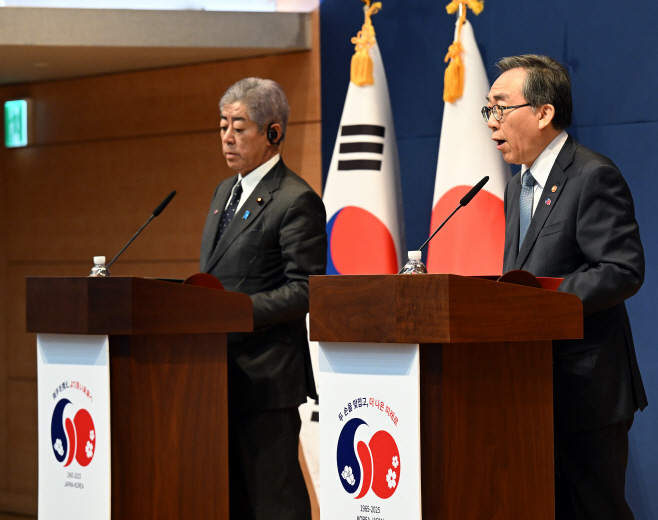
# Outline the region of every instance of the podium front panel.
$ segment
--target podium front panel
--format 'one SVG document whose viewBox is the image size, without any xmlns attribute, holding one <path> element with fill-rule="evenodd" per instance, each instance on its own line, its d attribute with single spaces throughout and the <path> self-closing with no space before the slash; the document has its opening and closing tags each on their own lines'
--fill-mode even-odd
<svg viewBox="0 0 658 520">
<path fill-rule="evenodd" d="M 412 344 L 380 344 L 319 342 L 319 361 L 321 398 L 320 442 L 321 518 L 353 518 L 397 520 L 419 520 L 421 516 L 420 489 L 419 346 Z"/>
<path fill-rule="evenodd" d="M 105 336 L 50 334 L 37 334 L 38 402 L 39 490 L 38 504 L 39 518 L 45 520 L 65 518 L 73 520 L 98 519 L 110 519 L 110 503 L 111 489 L 109 337 Z"/>
</svg>

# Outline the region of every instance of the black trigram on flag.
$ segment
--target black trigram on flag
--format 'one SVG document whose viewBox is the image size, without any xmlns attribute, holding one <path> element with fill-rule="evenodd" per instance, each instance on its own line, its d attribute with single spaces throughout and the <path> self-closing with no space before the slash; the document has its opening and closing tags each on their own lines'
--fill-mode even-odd
<svg viewBox="0 0 658 520">
<path fill-rule="evenodd" d="M 383 155 L 385 131 L 385 126 L 361 124 L 363 125 L 346 125 L 341 127 L 339 150 L 338 170 L 368 170 L 381 171 L 382 159 L 349 158 L 356 156 L 350 154 L 360 154 L 362 153 Z M 343 138 L 356 136 L 360 137 L 361 141 L 346 140 Z"/>
</svg>

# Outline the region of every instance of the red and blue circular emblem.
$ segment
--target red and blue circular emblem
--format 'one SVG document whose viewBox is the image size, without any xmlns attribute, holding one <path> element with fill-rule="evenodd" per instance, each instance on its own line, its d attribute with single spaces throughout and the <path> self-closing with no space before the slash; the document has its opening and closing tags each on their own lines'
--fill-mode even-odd
<svg viewBox="0 0 658 520">
<path fill-rule="evenodd" d="M 93 459 L 96 447 L 96 432 L 93 420 L 88 411 L 80 408 L 71 419 L 74 408 L 70 400 L 64 398 L 57 402 L 53 413 L 51 423 L 51 441 L 55 458 L 65 467 L 70 465 L 74 459 L 83 467 L 88 466 Z"/>
<path fill-rule="evenodd" d="M 371 488 L 376 496 L 382 499 L 388 499 L 394 494 L 400 481 L 401 465 L 399 450 L 393 437 L 387 432 L 383 430 L 375 432 L 367 443 L 362 440 L 358 440 L 355 445 L 357 430 L 362 426 L 368 428 L 368 424 L 360 418 L 353 418 L 346 423 L 340 433 L 337 445 L 337 453 L 336 457 L 338 476 L 343 487 L 347 493 L 356 494 L 355 499 L 359 499 L 365 496 Z"/>
</svg>

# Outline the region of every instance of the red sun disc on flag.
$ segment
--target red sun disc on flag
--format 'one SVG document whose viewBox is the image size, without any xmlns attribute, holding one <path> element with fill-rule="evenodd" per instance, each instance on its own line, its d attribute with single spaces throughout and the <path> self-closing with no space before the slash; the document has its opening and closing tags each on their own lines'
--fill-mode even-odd
<svg viewBox="0 0 658 520">
<path fill-rule="evenodd" d="M 466 207 L 460 209 L 446 225 L 432 240 L 429 245 L 427 267 L 429 273 L 448 273 L 469 276 L 502 274 L 505 226 L 503 200 L 487 191 L 481 190 Z M 445 193 L 436 204 L 432 214 L 431 231 L 433 232 L 450 214 L 459 204 L 460 199 L 470 190 L 471 186 L 457 186 Z"/>
</svg>

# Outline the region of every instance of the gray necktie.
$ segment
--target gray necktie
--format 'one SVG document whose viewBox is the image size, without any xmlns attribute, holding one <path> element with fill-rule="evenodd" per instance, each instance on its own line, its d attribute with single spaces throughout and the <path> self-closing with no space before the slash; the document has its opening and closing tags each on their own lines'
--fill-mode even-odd
<svg viewBox="0 0 658 520">
<path fill-rule="evenodd" d="M 519 251 L 526 235 L 532 216 L 534 188 L 536 181 L 528 169 L 524 174 L 522 182 L 522 188 L 520 198 L 520 224 L 519 247 Z"/>
<path fill-rule="evenodd" d="M 219 242 L 224 232 L 234 216 L 241 197 L 242 191 L 241 180 L 235 186 L 229 203 L 223 212 L 220 222 L 217 235 L 216 242 Z"/>
</svg>

